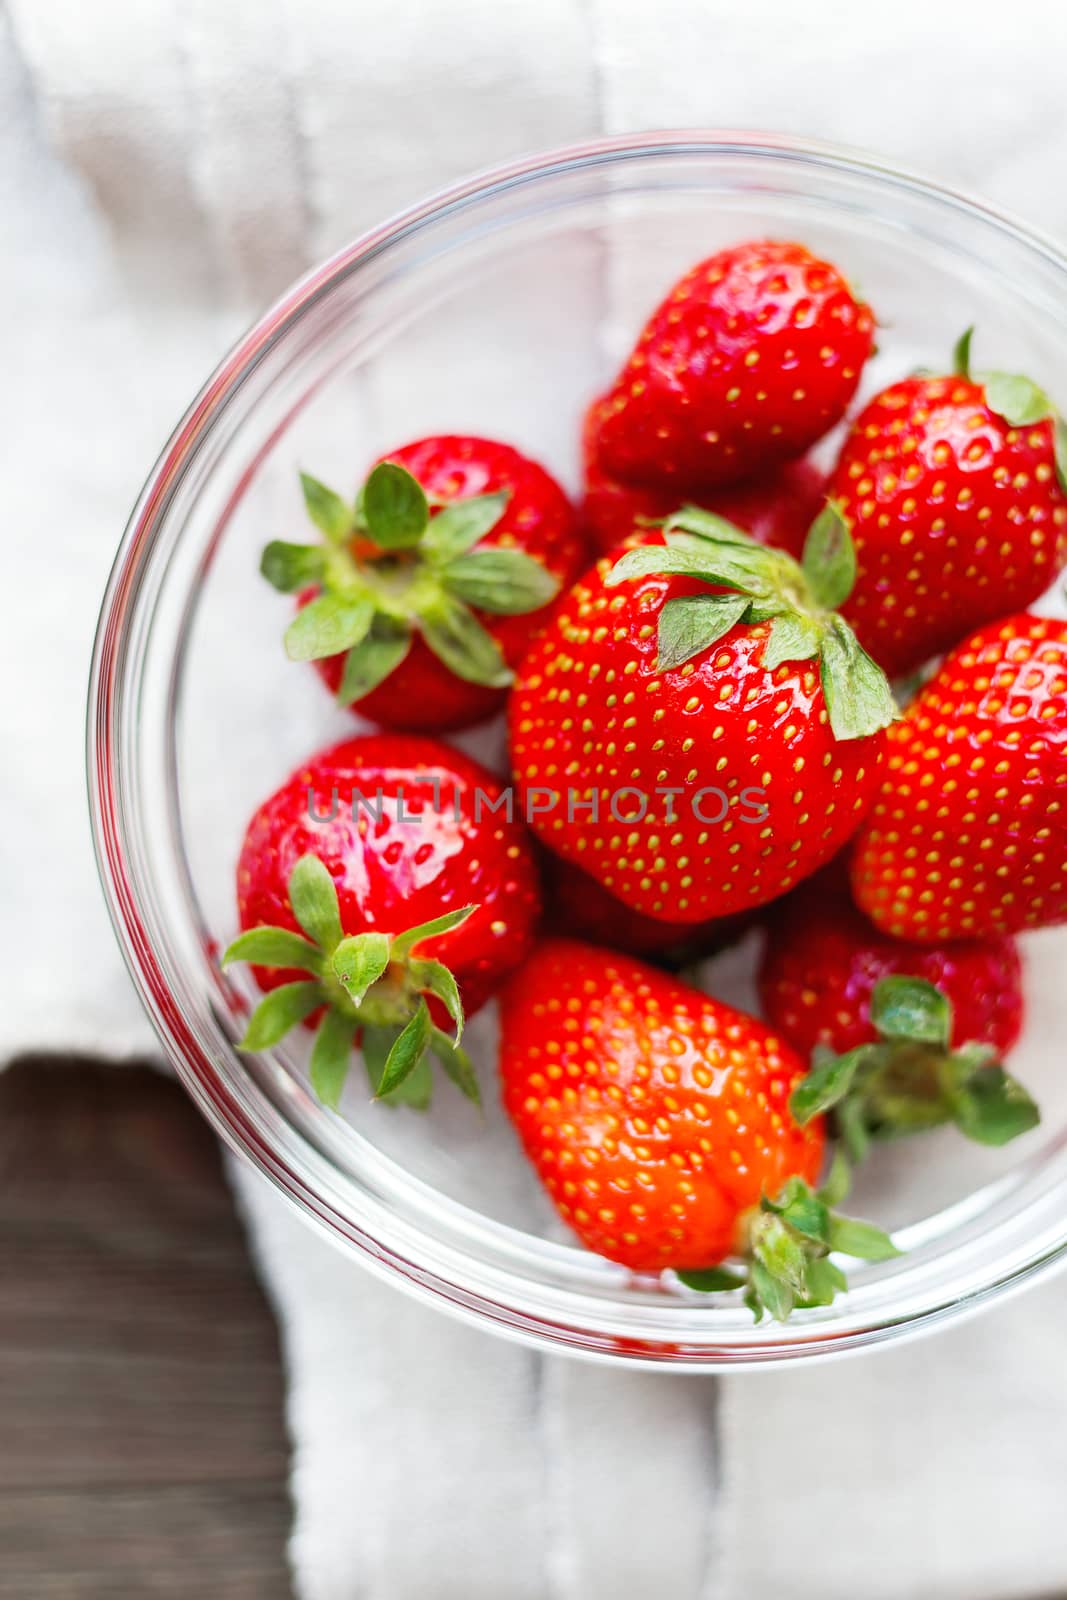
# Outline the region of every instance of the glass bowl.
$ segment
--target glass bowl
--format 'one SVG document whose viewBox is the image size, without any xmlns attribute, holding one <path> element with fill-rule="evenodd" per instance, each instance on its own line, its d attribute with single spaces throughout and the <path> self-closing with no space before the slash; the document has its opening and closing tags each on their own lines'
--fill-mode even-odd
<svg viewBox="0 0 1067 1600">
<path fill-rule="evenodd" d="M 478 1017 L 470 1031 L 489 1107 L 484 1123 L 445 1085 L 429 1117 L 369 1104 L 363 1074 L 354 1072 L 339 1115 L 325 1111 L 309 1093 L 304 1039 L 251 1059 L 234 1050 L 251 994 L 243 976 L 220 976 L 216 952 L 235 932 L 233 868 L 247 817 L 304 756 L 359 726 L 331 704 L 312 670 L 287 663 L 278 644 L 288 608 L 257 576 L 258 551 L 268 538 L 302 536 L 297 467 L 350 490 L 378 452 L 433 430 L 482 432 L 517 443 L 575 488 L 581 410 L 622 357 L 644 314 L 686 265 L 723 245 L 754 234 L 797 237 L 837 262 L 878 310 L 884 346 L 865 377 L 866 393 L 919 363 L 942 367 L 961 328 L 977 323 L 981 356 L 1055 386 L 1067 368 L 1067 259 L 1049 242 L 982 205 L 858 155 L 761 136 L 692 132 L 620 138 L 523 161 L 450 189 L 365 236 L 297 284 L 237 345 L 193 403 L 152 472 L 121 545 L 102 608 L 89 696 L 89 765 L 92 817 L 104 886 L 123 952 L 168 1056 L 215 1128 L 344 1251 L 438 1305 L 528 1342 L 620 1362 L 707 1371 L 825 1356 L 879 1343 L 955 1317 L 1049 1267 L 1067 1248 L 1067 1090 L 1042 1043 L 1067 1035 L 1062 936 L 1044 933 L 1025 942 L 1032 1018 L 1014 1065 L 1045 1105 L 1043 1128 L 998 1154 L 937 1134 L 880 1153 L 849 1206 L 895 1228 L 906 1257 L 851 1270 L 852 1289 L 833 1306 L 757 1327 L 736 1296 L 700 1297 L 666 1280 L 640 1278 L 573 1245 L 554 1217 L 495 1102 L 492 1014 Z M 744 1003 L 752 950 L 726 954 L 707 975 L 718 991 Z M 503 757 L 502 730 L 492 725 L 461 741 L 490 762 Z"/>
</svg>

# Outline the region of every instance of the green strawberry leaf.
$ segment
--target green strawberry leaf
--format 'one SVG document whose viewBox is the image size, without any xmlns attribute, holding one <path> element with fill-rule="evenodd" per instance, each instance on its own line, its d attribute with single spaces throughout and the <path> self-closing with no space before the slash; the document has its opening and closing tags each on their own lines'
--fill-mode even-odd
<svg viewBox="0 0 1067 1600">
<path fill-rule="evenodd" d="M 648 576 L 687 576 L 696 578 L 713 586 L 749 594 L 766 592 L 767 584 L 754 584 L 753 568 L 748 560 L 737 557 L 737 547 L 716 547 L 700 539 L 683 535 L 670 535 L 671 544 L 640 546 L 622 556 L 604 580 L 607 587 Z"/>
<path fill-rule="evenodd" d="M 281 986 L 271 991 L 261 1000 L 252 1013 L 244 1035 L 238 1047 L 243 1051 L 257 1052 L 274 1046 L 296 1025 L 304 1020 L 326 1001 L 325 991 L 317 981 L 298 981 Z"/>
<path fill-rule="evenodd" d="M 476 496 L 450 502 L 431 518 L 422 543 L 431 555 L 443 562 L 449 562 L 471 549 L 494 528 L 505 511 L 511 492 L 506 490 L 495 493 Z"/>
<path fill-rule="evenodd" d="M 342 543 L 354 529 L 354 508 L 349 505 L 338 495 L 309 474 L 301 473 L 300 478 L 306 510 L 311 521 L 333 543 Z"/>
<path fill-rule="evenodd" d="M 329 1009 L 318 1027 L 310 1057 L 310 1079 L 312 1087 L 320 1101 L 330 1109 L 337 1109 L 349 1068 L 356 1026 L 354 1019 L 346 1017 L 334 1009 Z"/>
<path fill-rule="evenodd" d="M 759 1309 L 755 1318 L 758 1322 L 764 1309 L 778 1322 L 786 1322 L 796 1303 L 796 1294 L 792 1286 L 769 1271 L 758 1261 L 753 1261 L 750 1267 L 750 1290 Z"/>
<path fill-rule="evenodd" d="M 397 463 L 383 462 L 373 469 L 363 488 L 361 505 L 369 536 L 379 548 L 388 550 L 414 547 L 419 543 L 427 529 L 430 518 L 426 496 L 421 486 L 411 473 Z"/>
<path fill-rule="evenodd" d="M 804 1236 L 820 1242 L 826 1242 L 829 1220 L 829 1211 L 825 1201 L 800 1179 L 793 1178 L 779 1198 L 780 1214 L 785 1222 Z"/>
<path fill-rule="evenodd" d="M 328 869 L 318 856 L 308 852 L 298 860 L 289 878 L 288 889 L 292 911 L 306 934 L 328 955 L 332 955 L 342 937 L 339 907 L 335 885 Z"/>
<path fill-rule="evenodd" d="M 956 1124 L 969 1138 L 988 1146 L 999 1147 L 1037 1126 L 1040 1121 L 1039 1109 L 1025 1088 L 998 1065 L 983 1067 L 973 1074 L 953 1098 L 953 1113 Z"/>
<path fill-rule="evenodd" d="M 337 696 L 339 705 L 349 705 L 359 701 L 388 678 L 407 656 L 411 648 L 413 636 L 410 626 L 379 614 L 374 617 L 367 635 L 349 649 L 346 655 Z"/>
<path fill-rule="evenodd" d="M 837 1105 L 851 1090 L 857 1075 L 871 1058 L 873 1046 L 862 1045 L 840 1055 L 831 1055 L 818 1058 L 810 1070 L 793 1091 L 789 1102 L 791 1114 L 796 1122 L 802 1126 Z"/>
<path fill-rule="evenodd" d="M 559 582 L 540 562 L 519 550 L 505 549 L 484 549 L 455 557 L 441 569 L 441 579 L 448 589 L 461 600 L 483 611 L 506 615 L 524 615 L 541 609 L 554 599 L 559 590 Z"/>
<path fill-rule="evenodd" d="M 783 1218 L 768 1211 L 760 1219 L 753 1231 L 753 1252 L 755 1259 L 776 1278 L 785 1282 L 796 1292 L 803 1292 L 808 1257 L 803 1242 Z"/>
<path fill-rule="evenodd" d="M 424 1054 L 416 1063 L 409 1074 L 387 1095 L 382 1097 L 386 1105 L 403 1105 L 420 1112 L 426 1111 L 432 1102 L 434 1085 L 431 1065 L 429 1056 Z"/>
<path fill-rule="evenodd" d="M 260 572 L 274 588 L 282 593 L 293 593 L 321 582 L 326 568 L 326 555 L 322 547 L 275 540 L 267 544 L 261 556 Z"/>
<path fill-rule="evenodd" d="M 748 597 L 743 595 L 698 595 L 668 600 L 661 610 L 658 631 L 658 670 L 665 671 L 681 666 L 719 640 L 745 616 L 750 604 Z"/>
<path fill-rule="evenodd" d="M 767 671 L 773 671 L 782 663 L 808 660 L 819 654 L 821 639 L 821 632 L 814 622 L 804 614 L 798 612 L 778 616 L 773 619 L 769 637 L 764 647 L 762 661 Z"/>
<path fill-rule="evenodd" d="M 664 525 L 665 532 L 670 533 L 676 530 L 681 530 L 711 541 L 716 544 L 734 544 L 749 548 L 754 542 L 751 535 L 719 515 L 692 504 L 685 504 L 668 518 Z"/>
<path fill-rule="evenodd" d="M 431 1035 L 430 1048 L 449 1078 L 465 1097 L 480 1107 L 481 1103 L 480 1087 L 469 1055 L 460 1047 L 459 1043 L 441 1030 L 434 1028 Z"/>
<path fill-rule="evenodd" d="M 685 1286 L 697 1291 L 707 1293 L 724 1292 L 744 1287 L 747 1280 L 743 1275 L 722 1267 L 715 1267 L 709 1269 L 676 1271 L 676 1276 Z"/>
<path fill-rule="evenodd" d="M 358 935 L 342 938 L 334 950 L 332 960 L 333 971 L 355 1006 L 361 1005 L 368 991 L 387 970 L 390 958 L 390 939 L 380 932 L 365 932 Z"/>
<path fill-rule="evenodd" d="M 361 1029 L 360 1048 L 372 1093 L 375 1097 L 379 1097 L 379 1088 L 389 1054 L 403 1030 L 402 1025 L 366 1025 Z"/>
<path fill-rule="evenodd" d="M 323 957 L 320 949 L 300 935 L 287 929 L 270 926 L 262 926 L 247 931 L 232 941 L 222 956 L 221 964 L 224 968 L 236 961 L 249 962 L 267 968 L 294 968 L 318 975 L 323 971 Z"/>
<path fill-rule="evenodd" d="M 953 354 L 953 372 L 957 375 L 970 379 L 971 347 L 975 330 L 973 325 L 965 330 L 956 343 Z"/>
<path fill-rule="evenodd" d="M 477 908 L 474 903 L 439 916 L 405 930 L 394 938 L 392 949 L 394 959 L 405 957 L 417 944 L 451 931 L 465 923 Z"/>
<path fill-rule="evenodd" d="M 440 961 L 411 959 L 408 966 L 410 977 L 418 989 L 425 994 L 431 994 L 440 1000 L 456 1028 L 455 1043 L 459 1043 L 462 1037 L 464 1022 L 464 1014 L 458 986 L 452 972 Z"/>
<path fill-rule="evenodd" d="M 1030 379 L 1022 375 L 999 372 L 991 372 L 980 375 L 987 406 L 1012 426 L 1027 426 L 1043 420 L 1053 414 L 1054 408 L 1048 394 Z"/>
<path fill-rule="evenodd" d="M 889 1235 L 873 1224 L 861 1220 L 830 1213 L 828 1241 L 831 1250 L 867 1261 L 877 1262 L 897 1258 L 903 1253 L 893 1243 Z"/>
<path fill-rule="evenodd" d="M 848 624 L 839 616 L 833 614 L 823 634 L 820 652 L 821 679 L 832 731 L 838 740 L 848 740 L 869 737 L 897 719 L 898 711 L 886 676 L 860 645 Z"/>
<path fill-rule="evenodd" d="M 328 593 L 321 595 L 299 611 L 287 629 L 284 637 L 287 655 L 294 661 L 306 661 L 322 659 L 350 649 L 364 638 L 370 628 L 375 612 L 375 602 L 369 595 Z"/>
<path fill-rule="evenodd" d="M 394 1092 L 411 1074 L 425 1055 L 431 1039 L 433 1028 L 428 1008 L 424 999 L 420 999 L 417 1008 L 391 1047 L 379 1080 L 376 1098 L 385 1098 Z"/>
<path fill-rule="evenodd" d="M 504 688 L 510 685 L 513 676 L 504 659 L 496 640 L 487 632 L 463 603 L 442 592 L 431 608 L 423 611 L 420 618 L 422 632 L 428 646 L 450 671 L 462 679 L 489 687 Z"/>
<path fill-rule="evenodd" d="M 872 993 L 870 1007 L 870 1021 L 883 1038 L 927 1043 L 947 1048 L 952 1030 L 952 1009 L 948 998 L 933 984 L 917 978 L 901 975 L 890 975 L 879 980 Z"/>
<path fill-rule="evenodd" d="M 391 1106 L 405 1105 L 420 1111 L 427 1110 L 432 1100 L 433 1082 L 428 1057 L 424 1056 L 401 1083 L 386 1095 L 379 1094 L 379 1087 L 390 1051 L 403 1031 L 400 1026 L 364 1028 L 361 1041 L 363 1058 L 372 1091 L 376 1098 Z"/>
<path fill-rule="evenodd" d="M 805 1294 L 803 1299 L 797 1303 L 806 1308 L 824 1306 L 832 1304 L 838 1292 L 846 1291 L 848 1286 L 846 1275 L 828 1258 L 818 1258 L 808 1262 Z"/>
<path fill-rule="evenodd" d="M 816 601 L 824 610 L 835 611 L 842 605 L 852 591 L 856 577 L 856 555 L 850 532 L 839 506 L 829 499 L 812 524 L 804 545 L 802 567 Z"/>
<path fill-rule="evenodd" d="M 682 556 L 689 562 L 700 562 L 700 571 L 694 574 L 710 585 L 747 594 L 774 604 L 779 611 L 787 608 L 782 588 L 784 579 L 803 581 L 801 570 L 793 558 L 783 552 L 760 545 L 750 539 L 745 543 L 731 541 L 715 542 L 695 536 L 685 531 L 674 530 L 667 534 L 664 548 L 676 556 Z"/>
</svg>

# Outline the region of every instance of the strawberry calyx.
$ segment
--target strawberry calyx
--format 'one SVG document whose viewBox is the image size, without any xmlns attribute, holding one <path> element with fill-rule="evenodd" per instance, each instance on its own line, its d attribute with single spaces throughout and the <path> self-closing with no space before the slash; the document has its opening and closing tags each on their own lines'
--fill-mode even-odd
<svg viewBox="0 0 1067 1600">
<path fill-rule="evenodd" d="M 1052 423 L 1054 464 L 1060 488 L 1067 495 L 1067 425 L 1048 393 L 1027 376 L 997 371 L 971 372 L 971 346 L 975 330 L 972 325 L 963 332 L 954 349 L 953 370 L 957 374 L 982 387 L 988 408 L 1013 427 L 1026 427 L 1048 420 Z"/>
<path fill-rule="evenodd" d="M 324 538 L 318 545 L 273 541 L 264 548 L 260 571 L 282 593 L 318 592 L 290 623 L 285 635 L 286 652 L 294 660 L 316 660 L 344 653 L 345 659 L 337 700 L 350 705 L 383 682 L 405 659 L 417 632 L 453 675 L 473 683 L 503 689 L 513 680 L 497 641 L 475 616 L 475 610 L 502 615 L 522 615 L 541 609 L 557 595 L 559 582 L 538 560 L 520 550 L 500 547 L 477 548 L 502 517 L 510 495 L 508 490 L 448 502 L 430 501 L 415 477 L 399 464 L 386 461 L 374 468 L 352 504 L 309 475 L 300 474 L 306 510 Z"/>
<path fill-rule="evenodd" d="M 297 860 L 288 882 L 290 906 L 304 934 L 276 925 L 249 929 L 231 943 L 222 957 L 223 968 L 238 960 L 267 968 L 297 969 L 310 975 L 270 990 L 253 1010 L 239 1048 L 253 1053 L 275 1046 L 294 1026 L 321 1010 L 324 1014 L 317 1027 L 310 1062 L 311 1084 L 321 1102 L 335 1110 L 346 1080 L 353 1046 L 359 1044 L 375 1098 L 425 1109 L 432 1095 L 431 1055 L 466 1097 L 480 1104 L 479 1086 L 468 1054 L 460 1047 L 465 1017 L 455 977 L 442 962 L 416 956 L 416 947 L 463 924 L 476 908 L 469 905 L 393 935 L 373 931 L 344 936 L 336 889 L 327 867 L 310 852 Z M 453 1023 L 452 1034 L 435 1025 L 426 999 L 437 1000 Z"/>
<path fill-rule="evenodd" d="M 892 1259 L 901 1254 L 888 1235 L 872 1224 L 840 1214 L 834 1207 L 848 1190 L 848 1167 L 836 1160 L 826 1184 L 817 1192 L 799 1177 L 791 1178 L 774 1200 L 767 1196 L 742 1222 L 747 1241 L 743 1264 L 738 1270 L 721 1265 L 704 1271 L 680 1271 L 676 1276 L 688 1287 L 705 1293 L 744 1289 L 744 1300 L 758 1323 L 767 1314 L 784 1323 L 794 1310 L 828 1305 L 849 1286 L 845 1273 L 831 1257 L 834 1253 L 873 1262 Z"/>
<path fill-rule="evenodd" d="M 886 676 L 860 645 L 850 625 L 837 613 L 856 581 L 856 557 L 849 529 L 837 504 L 829 500 L 810 528 L 800 562 L 785 552 L 762 545 L 723 518 L 693 505 L 685 506 L 663 523 L 663 544 L 638 546 L 621 557 L 604 580 L 609 587 L 644 576 L 677 575 L 699 580 L 718 592 L 668 599 L 659 613 L 657 670 L 676 669 L 717 642 L 736 625 L 771 624 L 762 663 L 770 671 L 785 663 L 818 659 L 831 730 L 837 740 L 862 739 L 889 725 L 898 713 Z"/>
<path fill-rule="evenodd" d="M 1038 1125 L 1041 1112 L 1025 1088 L 1005 1070 L 992 1048 L 974 1042 L 952 1049 L 952 1003 L 937 987 L 924 980 L 901 975 L 882 977 L 871 994 L 870 1017 L 879 1039 L 838 1055 L 819 1050 L 810 1072 L 794 1091 L 789 1106 L 799 1124 L 832 1110 L 845 1150 L 853 1163 L 863 1159 L 872 1140 L 883 1140 L 953 1123 L 968 1137 L 987 1146 L 1000 1146 Z"/>
</svg>

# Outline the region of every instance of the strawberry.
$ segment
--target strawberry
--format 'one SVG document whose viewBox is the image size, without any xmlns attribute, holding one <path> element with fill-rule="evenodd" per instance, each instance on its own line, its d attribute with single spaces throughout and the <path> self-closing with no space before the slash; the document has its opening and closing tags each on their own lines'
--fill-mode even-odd
<svg viewBox="0 0 1067 1600">
<path fill-rule="evenodd" d="M 504 976 L 528 951 L 540 909 L 535 863 L 529 838 L 519 823 L 508 819 L 502 786 L 483 768 L 438 741 L 410 736 L 382 735 L 349 740 L 313 757 L 258 809 L 246 832 L 236 873 L 241 934 L 222 959 L 248 961 L 266 997 L 253 1014 L 241 1048 L 256 1050 L 276 1044 L 295 1023 L 321 1015 L 311 1059 L 312 1084 L 326 1104 L 337 1105 L 353 1044 L 359 1041 L 376 1095 L 425 1105 L 430 1093 L 430 1051 L 468 1094 L 477 1097 L 477 1083 L 459 1044 L 464 1019 L 485 1004 Z"/>
<path fill-rule="evenodd" d="M 952 376 L 916 376 L 897 383 L 876 396 L 862 412 L 845 443 L 828 488 L 851 528 L 857 558 L 858 580 L 844 611 L 864 646 L 891 676 L 909 673 L 982 624 L 1032 603 L 1050 584 L 1067 560 L 1067 508 L 1064 431 L 1048 397 L 1027 379 L 999 373 L 969 376 L 970 333 L 957 346 L 957 373 Z"/>
<path fill-rule="evenodd" d="M 891 732 L 884 784 L 859 835 L 852 864 L 853 890 L 858 906 L 887 934 L 924 943 L 997 936 L 1067 920 L 1067 622 L 1021 613 L 975 632 L 948 657 Z"/>
<path fill-rule="evenodd" d="M 796 1303 L 828 1303 L 845 1279 L 827 1258 L 830 1248 L 878 1260 L 897 1252 L 879 1231 L 835 1217 L 814 1189 L 823 1162 L 824 1134 L 817 1116 L 801 1130 L 788 1111 L 789 1094 L 804 1080 L 803 1061 L 757 1021 L 640 962 L 573 941 L 552 940 L 542 943 L 501 992 L 501 1072 L 505 1107 L 557 1210 L 587 1247 L 640 1273 L 673 1268 L 694 1288 L 721 1289 L 747 1285 L 748 1302 L 759 1317 L 765 1309 L 783 1320 Z M 735 1254 L 745 1262 L 744 1277 L 719 1265 Z"/>
<path fill-rule="evenodd" d="M 824 476 L 808 458 L 789 462 L 769 475 L 698 496 L 695 503 L 746 531 L 760 543 L 780 548 L 800 556 L 808 529 L 826 499 Z M 605 552 L 620 544 L 644 524 L 663 521 L 679 508 L 679 495 L 668 488 L 640 487 L 610 476 L 597 462 L 594 450 L 586 450 L 584 501 L 582 507 L 583 525 L 593 546 Z"/>
<path fill-rule="evenodd" d="M 939 990 L 953 1010 L 952 1045 L 976 1042 L 1005 1054 L 1018 1039 L 1023 1019 L 1022 972 L 1016 944 L 1008 937 L 918 946 L 880 934 L 845 898 L 828 894 L 820 878 L 783 902 L 770 922 L 759 974 L 761 1005 L 765 1016 L 804 1056 L 821 1046 L 841 1054 L 872 1042 L 878 1037 L 870 1016 L 871 996 L 879 980 L 894 974 L 920 979 Z"/>
<path fill-rule="evenodd" d="M 852 566 L 847 532 L 828 506 L 809 534 L 802 566 L 783 552 L 765 549 L 717 517 L 688 507 L 634 548 L 603 559 L 566 597 L 520 669 L 510 707 L 512 760 L 532 827 L 552 850 L 581 867 L 632 909 L 649 916 L 694 923 L 747 910 L 777 897 L 831 858 L 854 832 L 878 783 L 883 729 L 896 713 L 885 679 L 832 608 L 847 592 Z"/>
<path fill-rule="evenodd" d="M 542 468 L 509 446 L 477 437 L 443 436 L 411 443 L 377 463 L 353 505 L 305 474 L 302 479 L 308 514 L 325 537 L 321 546 L 273 542 L 263 551 L 262 572 L 278 590 L 300 595 L 300 610 L 285 634 L 290 657 L 314 662 L 339 701 L 382 726 L 405 730 L 441 730 L 469 725 L 501 709 L 514 667 L 543 621 L 558 590 L 572 581 L 584 564 L 585 547 L 564 492 Z"/>
<path fill-rule="evenodd" d="M 542 875 L 547 887 L 546 926 L 549 930 L 634 955 L 681 963 L 729 944 L 743 933 L 747 919 L 742 917 L 713 919 L 697 924 L 663 920 L 638 913 L 627 906 L 581 869 L 545 850 Z"/>
<path fill-rule="evenodd" d="M 762 240 L 740 244 L 700 262 L 681 278 L 645 325 L 628 360 L 607 394 L 593 406 L 593 425 L 598 462 L 609 475 L 639 484 L 713 487 L 738 481 L 802 454 L 842 418 L 872 347 L 873 318 L 869 308 L 857 301 L 839 272 L 798 244 Z"/>
</svg>

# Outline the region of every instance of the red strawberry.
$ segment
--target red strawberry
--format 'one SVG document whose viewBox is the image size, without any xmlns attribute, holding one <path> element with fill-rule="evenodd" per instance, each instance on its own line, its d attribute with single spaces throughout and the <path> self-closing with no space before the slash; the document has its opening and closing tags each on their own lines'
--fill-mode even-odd
<svg viewBox="0 0 1067 1600">
<path fill-rule="evenodd" d="M 712 487 L 741 480 L 803 453 L 842 418 L 872 347 L 873 318 L 836 269 L 794 242 L 754 241 L 725 250 L 696 265 L 676 285 L 644 326 L 634 349 L 611 389 L 594 407 L 593 420 L 599 464 L 612 476 L 640 484 Z"/>
<path fill-rule="evenodd" d="M 747 926 L 744 917 L 712 919 L 705 923 L 685 923 L 650 917 L 632 910 L 581 869 L 546 850 L 543 871 L 548 891 L 545 925 L 552 931 L 636 956 L 659 957 L 680 962 L 722 947 L 739 937 Z"/>
<path fill-rule="evenodd" d="M 1067 560 L 1067 507 L 1058 440 L 1063 430 L 1047 396 L 1027 380 L 993 372 L 977 380 L 967 376 L 969 336 L 958 351 L 963 371 L 952 377 L 912 377 L 881 392 L 862 412 L 845 444 L 828 489 L 851 527 L 857 558 L 858 580 L 844 611 L 865 646 L 891 676 L 908 673 L 984 623 L 1030 604 L 1048 587 Z"/>
<path fill-rule="evenodd" d="M 531 824 L 552 849 L 590 874 L 627 905 L 645 915 L 692 923 L 751 909 L 776 897 L 829 860 L 854 832 L 878 783 L 883 727 L 896 714 L 886 682 L 831 608 L 847 590 L 851 567 L 847 533 L 829 508 L 811 530 L 803 569 L 787 554 L 763 548 L 716 518 L 686 510 L 616 562 L 606 557 L 568 594 L 520 669 L 510 708 L 512 755 Z"/>
<path fill-rule="evenodd" d="M 870 1016 L 871 995 L 879 980 L 893 974 L 920 978 L 940 991 L 951 1004 L 953 1016 L 952 1044 L 978 1042 L 1004 1054 L 1016 1042 L 1023 1022 L 1022 968 L 1014 940 L 1005 937 L 979 941 L 953 941 L 940 945 L 916 945 L 890 938 L 876 930 L 846 899 L 827 894 L 820 878 L 784 902 L 770 922 L 759 978 L 763 1015 L 805 1056 L 821 1045 L 841 1054 L 877 1038 Z"/>
<path fill-rule="evenodd" d="M 464 1017 L 484 1005 L 503 977 L 528 951 L 540 909 L 533 849 L 523 827 L 507 819 L 500 783 L 477 764 L 435 740 L 387 735 L 353 739 L 316 755 L 258 809 L 247 830 L 237 869 L 238 906 L 243 935 L 229 948 L 223 961 L 248 960 L 266 997 L 253 1015 L 243 1048 L 260 1049 L 277 1042 L 292 1025 L 327 1006 L 312 1058 L 312 1081 L 323 1099 L 336 1105 L 357 1035 L 377 1093 L 425 1104 L 429 1089 L 428 1051 L 435 1053 L 468 1093 L 477 1089 L 458 1043 Z M 450 1019 L 456 1026 L 455 1042 L 443 1031 Z"/>
<path fill-rule="evenodd" d="M 817 1118 L 802 1131 L 788 1112 L 789 1095 L 805 1076 L 803 1062 L 759 1022 L 637 961 L 575 942 L 555 939 L 541 944 L 501 993 L 501 1068 L 505 1106 L 554 1205 L 587 1247 L 640 1272 L 675 1268 L 696 1288 L 739 1287 L 743 1278 L 714 1268 L 732 1254 L 747 1260 L 750 1304 L 784 1318 L 798 1301 L 827 1303 L 844 1279 L 825 1259 L 831 1247 L 876 1258 L 895 1253 L 885 1237 L 865 1228 L 850 1244 L 813 1188 L 822 1165 L 824 1137 Z"/>
<path fill-rule="evenodd" d="M 931 944 L 959 938 L 985 938 L 1067 920 L 1067 622 L 1022 613 L 975 632 L 947 658 L 891 732 L 884 784 L 856 843 L 851 879 L 857 903 L 883 932 Z"/>
<path fill-rule="evenodd" d="M 539 466 L 509 446 L 480 438 L 448 436 L 424 439 L 392 453 L 375 467 L 353 506 L 306 475 L 302 480 L 309 514 L 326 538 L 320 547 L 272 542 L 263 553 L 262 571 L 278 590 L 301 593 L 301 608 L 286 634 L 287 651 L 294 659 L 313 660 L 342 704 L 352 704 L 368 719 L 394 729 L 439 730 L 469 725 L 501 709 L 514 666 L 545 619 L 554 596 L 581 571 L 586 551 L 570 505 L 558 484 Z"/>
<path fill-rule="evenodd" d="M 789 462 L 771 475 L 697 496 L 699 507 L 719 515 L 750 534 L 758 542 L 801 555 L 807 531 L 825 501 L 825 478 L 809 459 Z M 648 523 L 665 520 L 680 504 L 678 491 L 636 486 L 610 476 L 598 463 L 591 449 L 586 456 L 583 523 L 592 544 L 600 551 L 609 551 Z"/>
</svg>

